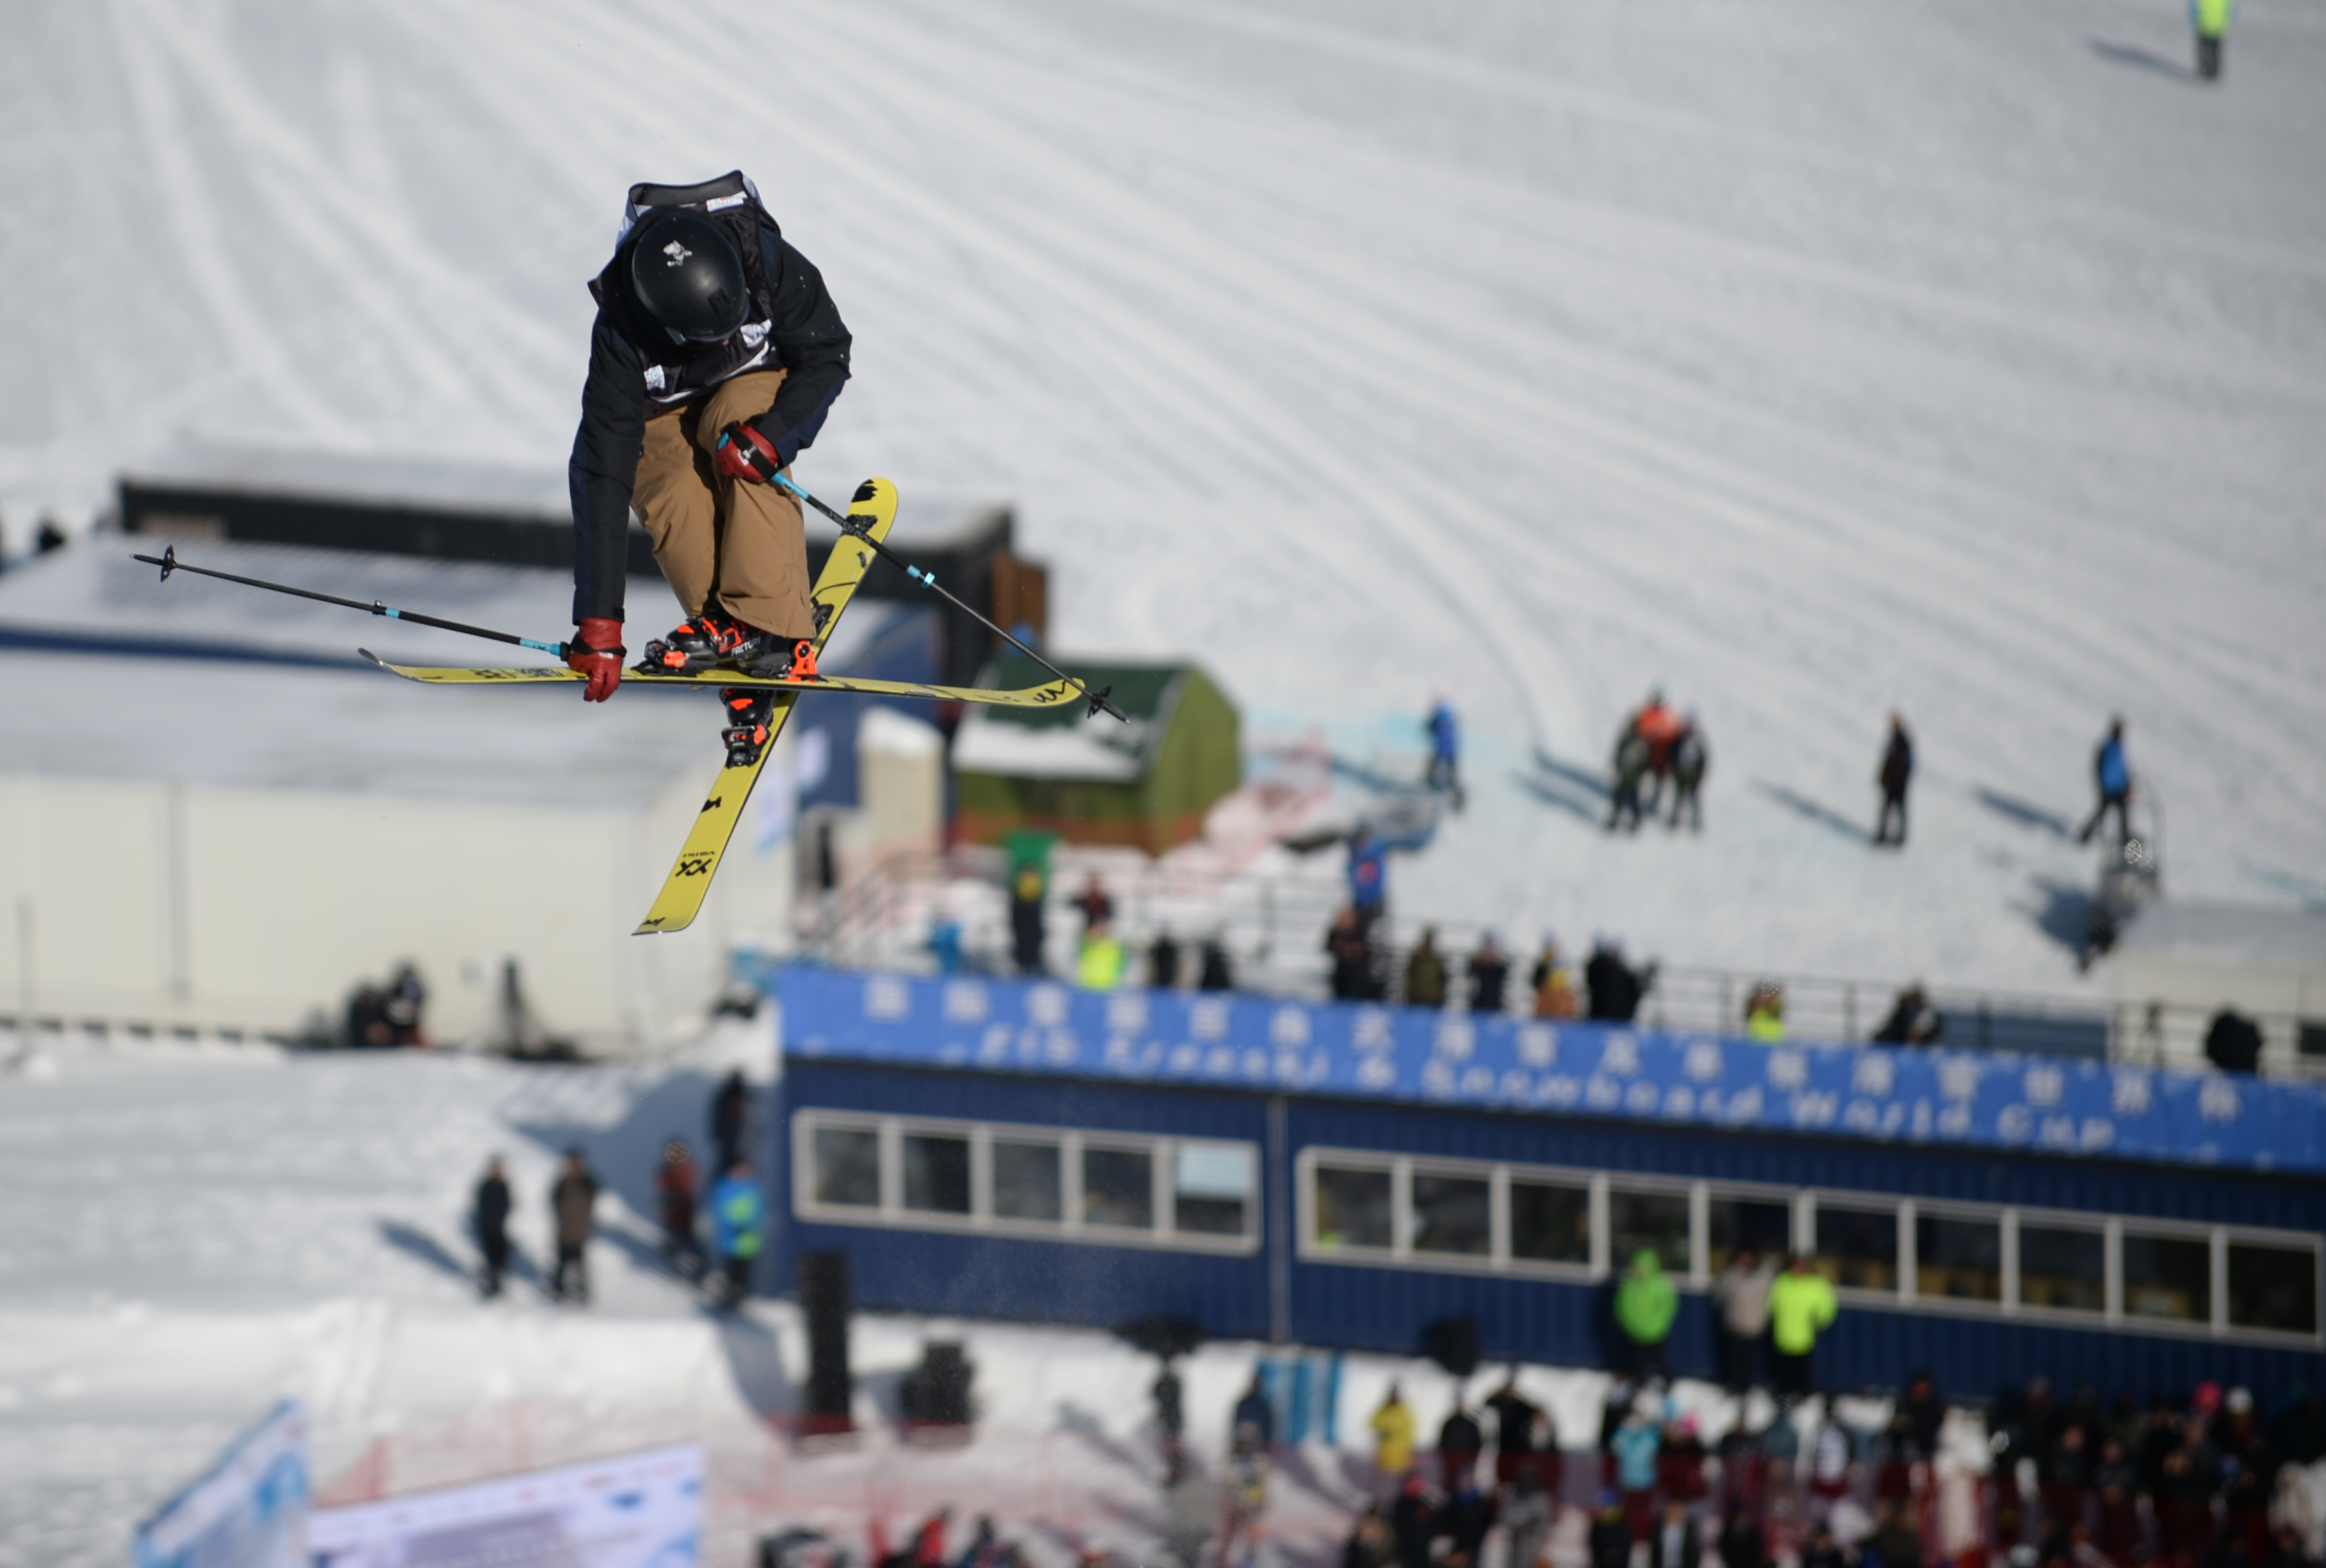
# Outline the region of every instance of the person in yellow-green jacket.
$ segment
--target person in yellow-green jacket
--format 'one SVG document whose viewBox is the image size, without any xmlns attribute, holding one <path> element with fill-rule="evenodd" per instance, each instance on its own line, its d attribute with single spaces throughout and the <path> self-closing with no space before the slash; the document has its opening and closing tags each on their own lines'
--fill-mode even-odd
<svg viewBox="0 0 2326 1568">
<path fill-rule="evenodd" d="M 1112 933 L 1110 920 L 1103 915 L 1092 919 L 1079 942 L 1075 970 L 1076 984 L 1084 988 L 1097 991 L 1111 991 L 1121 986 L 1128 964 L 1124 943 Z"/>
<path fill-rule="evenodd" d="M 1835 1321 L 1838 1308 L 1831 1284 L 1815 1270 L 1808 1255 L 1795 1254 L 1786 1271 L 1770 1285 L 1769 1300 L 1774 1389 L 1782 1403 L 1805 1397 L 1811 1390 L 1811 1354 L 1819 1333 Z"/>
<path fill-rule="evenodd" d="M 1614 1316 L 1628 1350 L 1630 1365 L 1617 1370 L 1640 1379 L 1669 1377 L 1665 1348 L 1678 1305 L 1678 1294 L 1655 1249 L 1641 1248 L 1619 1284 L 1614 1301 Z"/>
<path fill-rule="evenodd" d="M 2197 74 L 2204 80 L 2216 80 L 2220 77 L 2222 49 L 2233 13 L 2233 0 L 2191 0 L 2191 12 L 2196 37 Z"/>
</svg>

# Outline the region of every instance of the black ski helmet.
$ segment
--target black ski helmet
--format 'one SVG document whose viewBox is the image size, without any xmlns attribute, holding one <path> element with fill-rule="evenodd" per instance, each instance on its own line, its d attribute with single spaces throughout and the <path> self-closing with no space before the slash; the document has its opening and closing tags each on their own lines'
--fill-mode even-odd
<svg viewBox="0 0 2326 1568">
<path fill-rule="evenodd" d="M 741 260 L 734 244 L 721 227 L 698 215 L 679 210 L 657 216 L 640 227 L 633 250 L 629 271 L 637 301 L 677 341 L 719 341 L 730 336 L 743 323 L 749 304 Z"/>
</svg>

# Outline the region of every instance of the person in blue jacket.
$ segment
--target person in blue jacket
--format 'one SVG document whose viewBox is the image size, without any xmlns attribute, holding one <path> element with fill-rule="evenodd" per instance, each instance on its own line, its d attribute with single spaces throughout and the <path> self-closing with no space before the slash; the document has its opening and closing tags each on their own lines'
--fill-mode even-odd
<svg viewBox="0 0 2326 1568">
<path fill-rule="evenodd" d="M 2092 816 L 2082 828 L 2078 842 L 2088 843 L 2111 808 L 2117 815 L 2118 846 L 2130 841 L 2127 810 L 2132 784 L 2124 745 L 2124 724 L 2120 717 L 2112 719 L 2108 734 L 2096 750 L 2093 763 L 2095 781 L 2099 799 Z"/>
<path fill-rule="evenodd" d="M 1436 700 L 1425 722 L 1431 741 L 1431 756 L 1426 780 L 1428 788 L 1450 793 L 1457 812 L 1462 809 L 1464 799 L 1458 775 L 1459 734 L 1456 716 L 1449 699 L 1440 696 Z"/>
<path fill-rule="evenodd" d="M 711 1202 L 715 1246 L 720 1256 L 723 1286 L 721 1304 L 731 1309 L 749 1295 L 754 1265 L 765 1244 L 766 1198 L 748 1159 L 737 1158 L 712 1191 Z"/>
</svg>

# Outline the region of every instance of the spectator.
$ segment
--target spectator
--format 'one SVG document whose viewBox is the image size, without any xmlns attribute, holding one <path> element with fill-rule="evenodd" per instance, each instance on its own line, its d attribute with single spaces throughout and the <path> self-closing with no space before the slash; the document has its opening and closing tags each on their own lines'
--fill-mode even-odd
<svg viewBox="0 0 2326 1568">
<path fill-rule="evenodd" d="M 1272 1405 L 1264 1389 L 1261 1376 L 1256 1369 L 1245 1391 L 1234 1407 L 1233 1424 L 1235 1443 L 1265 1452 L 1272 1449 L 1274 1438 L 1274 1413 Z"/>
<path fill-rule="evenodd" d="M 1432 1568 L 1432 1546 L 1439 1533 L 1438 1509 L 1436 1499 L 1419 1473 L 1408 1473 L 1389 1518 L 1399 1568 Z"/>
<path fill-rule="evenodd" d="M 1199 952 L 1198 990 L 1208 992 L 1232 991 L 1234 985 L 1230 958 L 1221 938 L 1215 934 L 1205 940 Z"/>
<path fill-rule="evenodd" d="M 2300 1532 L 2291 1522 L 2278 1524 L 2272 1534 L 2269 1551 L 2262 1561 L 2262 1568 L 2315 1568 L 2316 1560 L 2305 1551 Z"/>
<path fill-rule="evenodd" d="M 1702 1545 L 1698 1524 L 1680 1499 L 1668 1497 L 1664 1502 L 1661 1520 L 1650 1540 L 1649 1568 L 1701 1568 Z"/>
<path fill-rule="evenodd" d="M 1179 947 L 1166 925 L 1158 929 L 1149 952 L 1149 984 L 1156 989 L 1176 989 L 1179 979 L 1181 953 Z"/>
<path fill-rule="evenodd" d="M 1087 874 L 1084 889 L 1073 903 L 1081 910 L 1085 930 L 1111 921 L 1113 909 L 1112 903 L 1096 871 Z"/>
<path fill-rule="evenodd" d="M 693 1281 L 702 1274 L 703 1262 L 695 1228 L 699 1175 L 687 1144 L 675 1137 L 666 1144 L 654 1178 L 663 1236 L 665 1261 L 683 1277 Z"/>
<path fill-rule="evenodd" d="M 1759 1365 L 1762 1343 L 1768 1332 L 1770 1292 L 1775 1277 L 1775 1266 L 1749 1248 L 1738 1248 L 1714 1282 L 1710 1297 L 1717 1314 L 1720 1341 L 1720 1361 L 1724 1386 L 1738 1396 L 1761 1384 Z"/>
<path fill-rule="evenodd" d="M 1893 710 L 1890 716 L 1890 732 L 1875 777 L 1883 797 L 1874 843 L 1877 846 L 1889 845 L 1904 846 L 1907 829 L 1906 796 L 1915 764 L 1912 741 L 1900 714 Z"/>
<path fill-rule="evenodd" d="M 1828 1517 L 1819 1517 L 1812 1530 L 1810 1540 L 1800 1554 L 1800 1568 L 1850 1568 L 1849 1558 L 1835 1539 Z"/>
<path fill-rule="evenodd" d="M 729 1310 L 735 1309 L 750 1292 L 756 1261 L 764 1246 L 766 1210 L 765 1194 L 748 1159 L 737 1157 L 712 1193 L 714 1243 L 720 1256 L 723 1291 L 721 1304 Z"/>
<path fill-rule="evenodd" d="M 1431 753 L 1426 778 L 1427 788 L 1449 793 L 1457 812 L 1463 809 L 1464 798 L 1458 775 L 1459 739 L 1457 719 L 1450 701 L 1442 695 L 1437 698 L 1425 722 L 1430 737 Z"/>
<path fill-rule="evenodd" d="M 1663 1269 L 1661 1258 L 1653 1248 L 1639 1248 L 1617 1287 L 1614 1310 L 1628 1356 L 1628 1365 L 1622 1369 L 1634 1378 L 1668 1378 L 1666 1344 L 1678 1305 L 1677 1291 Z"/>
<path fill-rule="evenodd" d="M 34 540 L 35 553 L 43 555 L 63 547 L 68 542 L 68 536 L 52 517 L 43 515 Z"/>
<path fill-rule="evenodd" d="M 1476 1463 L 1483 1447 L 1483 1432 L 1476 1419 L 1469 1414 L 1458 1396 L 1454 1407 L 1439 1430 L 1437 1443 L 1443 1489 L 1451 1496 L 1457 1494 L 1458 1482 L 1475 1483 Z"/>
<path fill-rule="evenodd" d="M 1758 1044 L 1771 1045 L 1781 1044 L 1785 1037 L 1784 997 L 1782 985 L 1772 979 L 1764 979 L 1758 982 L 1747 1000 L 1744 1016 L 1744 1032 L 1747 1038 Z"/>
<path fill-rule="evenodd" d="M 1454 1480 L 1444 1511 L 1442 1527 L 1449 1541 L 1449 1549 L 1445 1561 L 1446 1568 L 1470 1568 L 1480 1562 L 1482 1545 L 1495 1518 L 1492 1501 L 1481 1494 L 1474 1471 L 1465 1471 Z"/>
<path fill-rule="evenodd" d="M 1883 1507 L 1875 1530 L 1867 1542 L 1860 1557 L 1863 1568 L 1922 1568 L 1923 1560 L 1920 1538 L 1900 1508 L 1893 1504 Z"/>
<path fill-rule="evenodd" d="M 1742 1508 L 1730 1513 L 1720 1535 L 1718 1548 L 1723 1568 L 1767 1568 L 1767 1555 L 1761 1521 L 1756 1515 Z"/>
<path fill-rule="evenodd" d="M 2216 1068 L 2224 1072 L 2254 1073 L 2258 1071 L 2258 1060 L 2263 1043 L 2259 1028 L 2254 1022 L 2224 1005 L 2211 1020 L 2204 1044 L 2205 1056 Z"/>
<path fill-rule="evenodd" d="M 1372 1415 L 1369 1423 L 1375 1438 L 1374 1461 L 1377 1474 L 1391 1480 L 1404 1476 L 1411 1470 L 1416 1433 L 1412 1411 L 1402 1400 L 1399 1386 L 1392 1380 L 1382 1401 Z"/>
<path fill-rule="evenodd" d="M 963 932 L 960 921 L 949 913 L 940 912 L 933 921 L 926 946 L 934 960 L 940 975 L 948 976 L 959 973 L 963 967 Z"/>
<path fill-rule="evenodd" d="M 1338 911 L 1324 944 L 1331 962 L 1330 988 L 1334 999 L 1348 1001 L 1368 999 L 1375 994 L 1372 947 L 1354 907 L 1344 905 Z"/>
<path fill-rule="evenodd" d="M 1704 1473 L 1707 1452 L 1699 1434 L 1696 1415 L 1676 1414 L 1676 1402 L 1668 1396 L 1665 1403 L 1666 1415 L 1659 1459 L 1660 1480 L 1665 1496 L 1689 1504 L 1707 1495 Z"/>
<path fill-rule="evenodd" d="M 1539 1474 L 1531 1467 L 1522 1467 L 1514 1473 L 1506 1491 L 1501 1516 L 1505 1533 L 1507 1568 L 1536 1568 L 1541 1559 L 1555 1522 L 1555 1502 Z"/>
<path fill-rule="evenodd" d="M 1586 1536 L 1586 1546 L 1590 1568 L 1629 1568 L 1634 1537 L 1626 1519 L 1623 1500 L 1615 1490 L 1606 1489 L 1602 1491 L 1596 1514 Z"/>
<path fill-rule="evenodd" d="M 1184 1401 L 1183 1384 L 1168 1357 L 1162 1360 L 1159 1373 L 1150 1390 L 1165 1461 L 1167 1488 L 1177 1485 L 1184 1474 Z"/>
<path fill-rule="evenodd" d="M 2118 846 L 2129 842 L 2128 803 L 2132 784 L 2123 738 L 2123 719 L 2112 719 L 2108 734 L 2095 750 L 2093 764 L 2094 779 L 2099 803 L 2079 833 L 2079 843 L 2089 843 L 2109 810 L 2116 812 Z"/>
<path fill-rule="evenodd" d="M 713 1096 L 710 1117 L 713 1144 L 718 1155 L 716 1169 L 726 1170 L 745 1151 L 752 1098 L 740 1069 L 732 1069 Z"/>
<path fill-rule="evenodd" d="M 1589 999 L 1589 1016 L 1594 1020 L 1632 1022 L 1642 996 L 1652 987 L 1656 969 L 1651 963 L 1635 971 L 1624 961 L 1621 944 L 1602 937 L 1585 970 Z"/>
<path fill-rule="evenodd" d="M 1343 1549 L 1341 1568 L 1388 1568 L 1393 1558 L 1394 1545 L 1393 1538 L 1378 1502 L 1369 1502 L 1363 1508 Z"/>
<path fill-rule="evenodd" d="M 2130 1568 L 2141 1545 L 2142 1525 L 2136 1497 L 2138 1490 L 2137 1479 L 2125 1444 L 2113 1434 L 2105 1439 L 2091 1479 L 2097 1494 L 2098 1527 L 2095 1543 L 2115 1568 Z"/>
<path fill-rule="evenodd" d="M 499 1295 L 511 1249 L 506 1228 L 512 1202 L 501 1159 L 497 1155 L 491 1158 L 473 1196 L 473 1228 L 484 1265 L 479 1288 L 485 1300 Z"/>
<path fill-rule="evenodd" d="M 1503 1013 L 1509 961 L 1501 950 L 1493 932 L 1490 930 L 1482 934 L 1480 944 L 1466 962 L 1471 989 L 1470 1005 L 1473 1014 L 1492 1016 Z"/>
<path fill-rule="evenodd" d="M 1652 1505 L 1658 1481 L 1657 1460 L 1661 1447 L 1661 1433 L 1635 1403 L 1616 1430 L 1612 1441 L 1618 1487 L 1622 1493 L 1627 1528 L 1633 1541 L 1647 1541 L 1652 1524 Z"/>
<path fill-rule="evenodd" d="M 1089 922 L 1078 942 L 1075 971 L 1075 985 L 1085 990 L 1110 992 L 1121 986 L 1129 962 L 1123 942 L 1112 932 L 1111 919 L 1102 914 Z"/>
<path fill-rule="evenodd" d="M 1769 1298 L 1774 1385 L 1781 1402 L 1789 1403 L 1812 1392 L 1811 1358 L 1818 1335 L 1834 1321 L 1838 1308 L 1830 1284 L 1814 1269 L 1808 1255 L 1795 1254 L 1787 1271 L 1772 1283 Z"/>
<path fill-rule="evenodd" d="M 1919 980 L 1897 995 L 1891 1013 L 1872 1038 L 1874 1044 L 1920 1046 L 1933 1044 L 1942 1036 L 1943 1017 L 1930 1003 Z"/>
<path fill-rule="evenodd" d="M 1041 867 L 1029 860 L 1018 867 L 1011 877 L 1011 915 L 1013 959 L 1019 974 L 1033 975 L 1043 972 L 1046 939 L 1046 916 L 1047 875 Z"/>
<path fill-rule="evenodd" d="M 381 1011 L 390 1032 L 392 1044 L 400 1046 L 416 1046 L 425 1044 L 422 1025 L 426 990 L 413 964 L 408 960 L 400 964 L 385 994 Z"/>
<path fill-rule="evenodd" d="M 1931 1373 L 1920 1370 L 1910 1378 L 1900 1398 L 1897 1413 L 1905 1423 L 1912 1451 L 1905 1456 L 1909 1462 L 1930 1463 L 1937 1459 L 1947 1408 Z"/>
<path fill-rule="evenodd" d="M 1435 927 L 1424 927 L 1417 944 L 1409 955 L 1404 979 L 1404 1001 L 1410 1006 L 1424 1007 L 1440 1007 L 1445 1004 L 1447 987 L 1446 968 L 1443 956 L 1436 945 Z"/>
<path fill-rule="evenodd" d="M 1543 1421 L 1543 1412 L 1518 1391 L 1513 1367 L 1502 1387 L 1484 1402 L 1495 1418 L 1495 1475 L 1498 1485 L 1508 1486 L 1521 1472 L 1535 1471 L 1540 1445 L 1537 1440 L 1537 1428 Z M 1548 1446 L 1555 1452 L 1555 1438 Z"/>
<path fill-rule="evenodd" d="M 1576 1017 L 1581 1011 L 1571 972 L 1562 962 L 1555 939 L 1546 933 L 1541 950 L 1530 974 L 1533 1016 L 1540 1018 L 1565 1019 Z"/>
<path fill-rule="evenodd" d="M 557 1258 L 550 1284 L 551 1297 L 587 1305 L 590 1294 L 585 1248 L 594 1231 L 594 1208 L 599 1186 L 579 1146 L 567 1149 L 564 1169 L 551 1193 Z"/>
<path fill-rule="evenodd" d="M 1349 840 L 1347 874 L 1351 906 L 1354 909 L 1361 930 L 1368 934 L 1386 905 L 1387 848 L 1370 824 L 1360 823 Z"/>
<path fill-rule="evenodd" d="M 358 985 L 350 995 L 345 1023 L 346 1044 L 358 1048 L 380 1048 L 393 1044 L 393 1033 L 385 1015 L 386 997 L 378 988 L 367 982 Z"/>
<path fill-rule="evenodd" d="M 1672 744 L 1671 761 L 1674 792 L 1669 826 L 1676 830 L 1685 810 L 1692 831 L 1701 831 L 1700 789 L 1708 759 L 1707 747 L 1695 714 L 1692 710 L 1681 720 L 1681 728 Z"/>
<path fill-rule="evenodd" d="M 1633 729 L 1626 729 L 1618 738 L 1611 761 L 1612 782 L 1610 815 L 1605 826 L 1610 832 L 1624 825 L 1636 832 L 1642 819 L 1641 785 L 1648 769 L 1649 749 L 1647 742 Z"/>
<path fill-rule="evenodd" d="M 1810 1472 L 1811 1492 L 1819 1513 L 1829 1513 L 1834 1504 L 1847 1492 L 1854 1456 L 1850 1432 L 1829 1416 L 1820 1425 L 1811 1445 Z"/>
</svg>

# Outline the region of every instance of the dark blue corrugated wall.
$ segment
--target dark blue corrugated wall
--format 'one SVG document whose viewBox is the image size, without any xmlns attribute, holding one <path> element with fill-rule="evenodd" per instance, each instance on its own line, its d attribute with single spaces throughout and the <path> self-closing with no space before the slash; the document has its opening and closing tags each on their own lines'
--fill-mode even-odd
<svg viewBox="0 0 2326 1568">
<path fill-rule="evenodd" d="M 783 1226 L 783 1289 L 792 1288 L 792 1259 L 800 1252 L 838 1248 L 850 1252 L 853 1291 L 858 1306 L 1013 1320 L 1112 1325 L 1151 1313 L 1189 1317 L 1216 1338 L 1267 1338 L 1270 1331 L 1266 1253 L 1233 1256 L 805 1222 L 790 1218 L 788 1114 L 801 1107 L 1236 1139 L 1266 1146 L 1266 1101 L 1254 1097 L 816 1063 L 794 1059 L 786 1063 L 775 1203 Z"/>
<path fill-rule="evenodd" d="M 1002 1074 L 842 1065 L 794 1058 L 787 1062 L 782 1146 L 772 1165 L 786 1270 L 798 1251 L 839 1247 L 851 1252 L 859 1304 L 954 1314 L 1107 1325 L 1154 1312 L 1193 1317 L 1214 1335 L 1263 1338 L 1270 1334 L 1270 1249 L 1242 1258 L 791 1221 L 789 1218 L 787 1109 L 806 1107 L 1243 1139 L 1269 1148 L 1267 1096 L 1251 1093 L 1081 1083 Z M 1279 1227 L 1289 1155 L 1317 1146 L 2042 1207 L 2313 1231 L 2326 1222 L 2326 1183 L 2069 1158 L 1986 1155 L 1816 1137 L 1750 1137 L 1501 1113 L 1289 1099 L 1287 1150 L 1266 1160 L 1265 1223 Z M 2182 1337 L 1847 1307 L 1818 1351 L 1819 1382 L 1833 1387 L 1894 1387 L 1906 1373 L 1927 1367 L 1951 1390 L 1977 1395 L 2036 1373 L 2105 1389 L 2184 1389 L 2207 1378 L 2261 1387 L 2326 1378 L 2326 1358 L 2311 1352 Z M 1285 1328 L 1300 1343 L 1414 1353 L 1425 1325 L 1450 1315 L 1474 1316 L 1485 1356 L 1597 1365 L 1607 1345 L 1609 1286 L 1294 1261 L 1288 1274 Z M 1675 1370 L 1704 1376 L 1713 1369 L 1712 1325 L 1703 1296 L 1686 1293 L 1670 1346 Z"/>
</svg>

